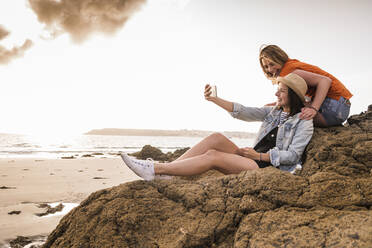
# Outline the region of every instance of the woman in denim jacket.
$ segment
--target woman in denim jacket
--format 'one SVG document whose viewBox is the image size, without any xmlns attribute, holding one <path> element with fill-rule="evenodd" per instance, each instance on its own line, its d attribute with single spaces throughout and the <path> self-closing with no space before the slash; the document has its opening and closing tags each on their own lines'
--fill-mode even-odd
<svg viewBox="0 0 372 248">
<path fill-rule="evenodd" d="M 174 175 L 183 176 L 196 175 L 207 171 L 211 169 L 215 169 L 225 174 L 236 174 L 248 170 L 273 166 L 283 170 L 290 171 L 298 164 L 305 149 L 313 134 L 313 121 L 300 119 L 301 110 L 304 106 L 304 97 L 307 90 L 306 82 L 300 76 L 291 73 L 284 77 L 279 77 L 277 80 L 279 86 L 276 95 L 278 99 L 276 107 L 263 107 L 259 108 L 249 107 L 245 107 L 237 103 L 230 102 L 222 99 L 216 96 L 211 96 L 211 87 L 207 84 L 204 92 L 206 100 L 211 101 L 229 112 L 234 117 L 246 121 L 263 121 L 253 148 L 248 147 L 242 148 L 237 147 L 233 142 L 220 133 L 214 133 L 204 139 L 185 153 L 175 161 L 168 163 L 159 163 L 148 160 L 138 160 L 130 157 L 125 153 L 120 154 L 125 164 L 139 176 L 146 180 L 161 179 L 167 179 Z"/>
</svg>

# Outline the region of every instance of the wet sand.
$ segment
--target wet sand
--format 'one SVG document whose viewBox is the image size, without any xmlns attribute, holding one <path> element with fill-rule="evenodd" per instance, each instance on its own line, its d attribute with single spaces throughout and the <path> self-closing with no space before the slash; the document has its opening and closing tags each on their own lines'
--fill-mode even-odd
<svg viewBox="0 0 372 248">
<path fill-rule="evenodd" d="M 42 217 L 37 216 L 36 214 L 45 212 L 45 208 L 40 208 L 38 204 L 45 203 L 73 203 L 78 204 L 93 192 L 102 189 L 118 185 L 126 182 L 141 179 L 127 168 L 119 157 L 117 158 L 88 158 L 66 159 L 19 158 L 13 159 L 0 159 L 0 247 L 11 239 L 15 239 L 18 236 L 24 236 L 47 235 L 56 227 L 63 215 L 56 214 L 51 217 L 47 215 Z"/>
</svg>

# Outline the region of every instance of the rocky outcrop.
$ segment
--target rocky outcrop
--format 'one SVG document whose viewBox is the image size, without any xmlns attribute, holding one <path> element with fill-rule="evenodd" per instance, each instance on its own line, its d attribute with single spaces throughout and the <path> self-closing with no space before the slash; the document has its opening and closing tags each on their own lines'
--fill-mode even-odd
<svg viewBox="0 0 372 248">
<path fill-rule="evenodd" d="M 135 181 L 93 193 L 76 208 L 63 218 L 55 230 L 50 234 L 44 247 L 372 247 L 372 110 L 349 118 L 347 127 L 336 127 L 316 130 L 313 138 L 306 151 L 306 161 L 301 172 L 297 176 L 272 168 L 243 172 L 237 175 L 224 176 L 210 172 L 200 177 L 190 179 L 178 178 L 171 180 Z"/>
<path fill-rule="evenodd" d="M 170 152 L 164 153 L 158 148 L 154 147 L 150 145 L 145 145 L 141 150 L 141 151 L 130 154 L 132 156 L 134 156 L 139 159 L 143 159 L 145 160 L 149 158 L 151 158 L 156 161 L 162 161 L 160 162 L 168 161 L 170 162 L 174 160 L 180 156 L 189 149 L 188 147 L 175 150 L 174 152 Z"/>
<path fill-rule="evenodd" d="M 372 105 L 370 105 L 369 110 L 359 115 L 350 116 L 345 127 L 317 128 L 309 145 L 305 153 L 306 157 L 304 165 L 300 175 L 308 177 L 317 173 L 325 173 L 348 177 L 349 179 L 358 178 L 371 177 L 372 173 Z"/>
</svg>

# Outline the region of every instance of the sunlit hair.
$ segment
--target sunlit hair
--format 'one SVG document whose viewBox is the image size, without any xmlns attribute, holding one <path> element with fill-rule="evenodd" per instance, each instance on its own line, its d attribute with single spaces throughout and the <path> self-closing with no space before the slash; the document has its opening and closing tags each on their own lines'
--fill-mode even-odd
<svg viewBox="0 0 372 248">
<path fill-rule="evenodd" d="M 298 95 L 289 87 L 288 88 L 288 98 L 290 107 L 290 111 L 289 116 L 292 116 L 300 112 L 301 112 L 301 110 L 304 106 L 303 102 L 302 101 Z"/>
<path fill-rule="evenodd" d="M 272 80 L 272 75 L 268 72 L 266 70 L 263 65 L 262 59 L 265 58 L 270 60 L 282 66 L 287 62 L 289 58 L 287 54 L 279 47 L 275 45 L 262 45 L 260 48 L 260 52 L 259 59 L 261 67 L 265 75 L 268 79 Z"/>
</svg>

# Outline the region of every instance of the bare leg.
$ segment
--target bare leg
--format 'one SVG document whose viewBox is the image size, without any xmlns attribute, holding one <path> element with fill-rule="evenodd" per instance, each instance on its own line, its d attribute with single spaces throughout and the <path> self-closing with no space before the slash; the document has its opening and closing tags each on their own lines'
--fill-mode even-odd
<svg viewBox="0 0 372 248">
<path fill-rule="evenodd" d="M 220 133 L 213 133 L 205 138 L 197 144 L 190 149 L 188 151 L 178 158 L 175 160 L 177 161 L 196 156 L 206 153 L 207 151 L 212 149 L 223 152 L 228 153 L 236 154 L 236 152 L 238 148 L 235 144 L 226 137 Z"/>
<path fill-rule="evenodd" d="M 257 169 L 258 167 L 257 163 L 253 160 L 245 157 L 234 154 L 222 152 L 215 150 L 208 150 L 207 152 L 201 155 L 197 155 L 193 157 L 171 162 L 172 163 L 155 163 L 154 168 L 156 174 L 176 175 L 180 176 L 184 176 L 197 175 L 207 171 L 211 169 L 215 169 L 225 174 L 237 174 L 243 171 Z"/>
</svg>

